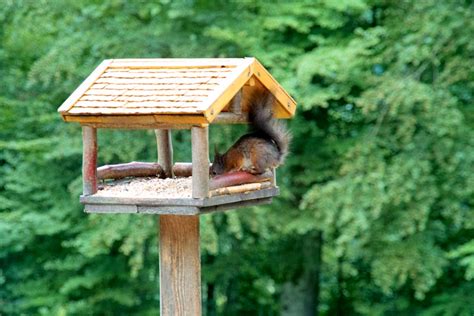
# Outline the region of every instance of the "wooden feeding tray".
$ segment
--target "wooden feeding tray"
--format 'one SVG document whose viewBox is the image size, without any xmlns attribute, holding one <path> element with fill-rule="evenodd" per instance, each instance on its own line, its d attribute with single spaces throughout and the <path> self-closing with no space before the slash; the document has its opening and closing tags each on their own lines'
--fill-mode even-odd
<svg viewBox="0 0 474 316">
<path fill-rule="evenodd" d="M 85 211 L 89 213 L 141 213 L 185 215 L 197 215 L 214 211 L 226 210 L 253 205 L 271 203 L 273 196 L 278 195 L 279 189 L 273 185 L 273 174 L 268 174 L 261 176 L 252 176 L 248 183 L 210 189 L 208 198 L 198 199 L 192 198 L 192 177 L 189 171 L 184 177 L 162 178 L 156 176 L 127 178 L 104 182 L 98 186 L 98 190 L 95 194 L 81 196 L 80 201 L 85 204 Z M 183 165 L 190 171 L 191 164 L 178 164 L 179 168 L 183 169 Z M 215 182 L 211 180 L 210 187 L 216 186 Z"/>
<path fill-rule="evenodd" d="M 79 198 L 87 213 L 142 213 L 159 214 L 160 250 L 160 315 L 201 315 L 200 280 L 199 214 L 272 202 L 272 198 L 280 193 L 275 180 L 275 169 L 271 174 L 255 176 L 248 174 L 227 175 L 226 181 L 209 177 L 209 124 L 231 124 L 248 122 L 249 101 L 245 98 L 257 90 L 267 90 L 275 99 L 273 111 L 275 118 L 290 119 L 295 113 L 296 103 L 261 64 L 254 58 L 235 58 L 225 59 L 216 58 L 212 59 L 113 59 L 103 61 L 58 109 L 65 122 L 77 122 L 82 126 L 83 138 L 83 195 Z M 97 167 L 97 131 L 101 128 L 134 129 L 155 129 L 158 155 L 157 163 L 130 163 Z M 192 163 L 173 163 L 173 152 L 171 138 L 171 129 L 191 129 Z"/>
<path fill-rule="evenodd" d="M 277 118 L 289 118 L 294 115 L 295 102 L 255 58 L 234 58 L 230 59 L 116 59 L 103 61 L 63 104 L 58 110 L 65 121 L 81 123 L 83 130 L 83 171 L 84 187 L 80 201 L 85 205 L 85 212 L 96 213 L 102 212 L 171 214 L 194 215 L 220 210 L 271 202 L 271 198 L 279 193 L 274 181 L 253 184 L 246 182 L 240 186 L 214 191 L 209 176 L 209 147 L 208 125 L 214 123 L 227 124 L 246 123 L 249 105 L 245 98 L 256 89 L 269 91 L 276 99 L 273 111 Z M 158 151 L 158 166 L 163 173 L 159 176 L 171 178 L 166 180 L 157 179 L 141 180 L 142 189 L 150 194 L 143 194 L 135 182 L 121 182 L 122 191 L 110 189 L 110 185 L 97 185 L 97 132 L 98 128 L 138 129 L 155 129 Z M 182 180 L 174 178 L 170 129 L 190 129 L 192 134 L 192 164 L 187 165 L 189 175 L 193 175 L 186 195 L 172 196 L 162 187 L 152 191 L 144 189 L 153 181 L 158 185 L 160 181 L 171 184 Z M 131 194 L 127 187 L 134 186 L 136 194 Z"/>
</svg>

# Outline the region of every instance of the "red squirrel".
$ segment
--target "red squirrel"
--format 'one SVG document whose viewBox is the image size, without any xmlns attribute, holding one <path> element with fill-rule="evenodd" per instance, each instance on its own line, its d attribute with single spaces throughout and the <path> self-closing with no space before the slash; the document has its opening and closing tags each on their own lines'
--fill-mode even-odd
<svg viewBox="0 0 474 316">
<path fill-rule="evenodd" d="M 273 106 L 276 102 L 274 97 L 268 92 L 261 91 L 251 96 L 249 103 L 249 116 L 250 128 L 249 132 L 241 137 L 223 154 L 219 154 L 216 147 L 214 160 L 210 170 L 212 176 L 220 175 L 226 173 L 238 171 L 245 171 L 254 174 L 261 174 L 270 169 L 282 165 L 288 152 L 291 136 L 283 123 L 277 121 L 273 116 Z"/>
</svg>

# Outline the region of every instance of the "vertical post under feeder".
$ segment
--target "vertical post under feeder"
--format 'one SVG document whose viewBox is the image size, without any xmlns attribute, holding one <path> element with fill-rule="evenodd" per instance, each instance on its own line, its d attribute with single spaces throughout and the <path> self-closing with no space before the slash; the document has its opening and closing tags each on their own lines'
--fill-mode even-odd
<svg viewBox="0 0 474 316">
<path fill-rule="evenodd" d="M 201 272 L 200 255 L 199 216 L 168 215 L 159 215 L 159 246 L 160 254 L 159 258 L 160 266 L 160 315 L 166 316 L 183 315 L 201 315 L 201 285 L 200 276 Z M 173 161 L 173 153 L 171 135 L 169 130 L 159 129 L 155 130 L 158 150 L 158 161 L 164 171 L 164 177 L 173 177 L 172 167 Z M 207 127 L 204 134 L 198 132 L 201 146 L 203 136 L 207 141 Z M 193 143 L 193 158 L 194 156 L 194 141 Z M 193 176 L 193 184 L 195 179 Z"/>
<path fill-rule="evenodd" d="M 82 124 L 83 150 L 83 194 L 80 198 L 87 213 L 137 213 L 158 214 L 160 290 L 160 315 L 168 316 L 183 315 L 201 315 L 201 281 L 199 215 L 246 206 L 270 203 L 273 197 L 279 194 L 274 170 L 270 184 L 268 175 L 256 176 L 243 172 L 211 181 L 209 177 L 209 124 L 227 124 L 248 123 L 249 97 L 257 90 L 264 89 L 275 97 L 274 115 L 278 118 L 291 118 L 295 114 L 296 103 L 263 66 L 254 58 L 215 58 L 209 59 L 115 59 L 103 61 L 65 101 L 58 110 L 66 122 L 76 122 Z M 173 178 L 173 154 L 171 129 L 190 129 L 192 144 L 192 194 L 187 196 L 165 197 L 159 194 L 144 198 L 135 191 L 120 192 L 117 196 L 106 191 L 108 183 L 104 183 L 104 190 L 98 192 L 97 151 L 97 128 L 130 129 L 146 129 L 155 131 L 159 163 L 129 163 L 107 166 L 99 171 L 102 179 L 107 171 L 112 180 L 126 177 L 147 177 L 159 174 L 163 178 Z M 144 78 L 155 78 L 157 71 L 166 73 L 158 84 L 150 84 L 146 94 L 152 95 L 153 99 L 135 97 L 143 95 L 140 89 Z M 127 72 L 126 83 L 115 86 L 105 85 L 98 89 L 96 84 L 120 79 L 123 71 Z M 177 164 L 174 174 L 189 176 L 189 164 Z M 182 82 L 194 82 L 191 75 L 204 83 L 183 85 Z M 123 102 L 103 97 L 118 94 Z M 203 88 L 197 96 L 193 91 L 195 87 Z M 246 177 L 243 182 L 242 173 Z"/>
<path fill-rule="evenodd" d="M 95 128 L 87 126 L 82 126 L 83 150 L 83 162 L 82 166 L 83 182 L 83 195 L 91 195 L 97 192 L 97 131 Z"/>
<path fill-rule="evenodd" d="M 160 315 L 165 316 L 188 315 L 201 315 L 201 300 L 200 259 L 199 216 L 165 215 L 160 215 L 160 306 Z"/>
</svg>

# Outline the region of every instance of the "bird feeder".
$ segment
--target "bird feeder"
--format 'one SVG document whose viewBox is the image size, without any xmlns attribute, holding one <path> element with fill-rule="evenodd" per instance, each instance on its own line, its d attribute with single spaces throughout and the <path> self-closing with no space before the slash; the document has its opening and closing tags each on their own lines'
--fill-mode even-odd
<svg viewBox="0 0 474 316">
<path fill-rule="evenodd" d="M 273 111 L 276 118 L 291 118 L 295 112 L 296 103 L 262 65 L 254 58 L 214 58 L 210 59 L 115 59 L 103 61 L 58 109 L 64 121 L 80 123 L 83 133 L 83 195 L 79 198 L 87 213 L 148 213 L 160 215 L 160 273 L 161 309 L 162 315 L 200 315 L 199 215 L 210 212 L 268 203 L 279 193 L 274 174 L 248 177 L 234 185 L 223 187 L 215 184 L 209 176 L 209 124 L 244 124 L 248 122 L 248 105 L 244 98 L 255 89 L 267 89 L 276 99 Z M 99 128 L 118 129 L 152 129 L 156 132 L 158 163 L 133 163 L 106 166 L 97 168 L 97 132 Z M 114 185 L 114 181 L 101 184 L 100 179 L 112 178 L 126 186 L 130 178 L 144 176 L 149 176 L 142 181 L 166 181 L 170 183 L 182 176 L 190 176 L 190 194 L 169 195 L 160 190 L 144 196 L 139 192 L 135 195 L 107 194 L 107 188 Z M 170 132 L 174 129 L 191 129 L 192 163 L 173 163 L 173 152 Z M 126 174 L 128 180 L 117 180 Z"/>
</svg>

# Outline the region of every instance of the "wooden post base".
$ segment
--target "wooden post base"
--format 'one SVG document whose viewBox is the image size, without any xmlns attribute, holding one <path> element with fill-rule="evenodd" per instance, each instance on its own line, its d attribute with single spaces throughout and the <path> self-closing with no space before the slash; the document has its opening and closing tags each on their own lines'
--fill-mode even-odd
<svg viewBox="0 0 474 316">
<path fill-rule="evenodd" d="M 201 315 L 201 287 L 200 278 L 201 274 L 200 263 L 200 259 L 199 216 L 160 215 L 159 219 L 160 235 L 160 315 L 164 316 L 195 315 Z"/>
</svg>

